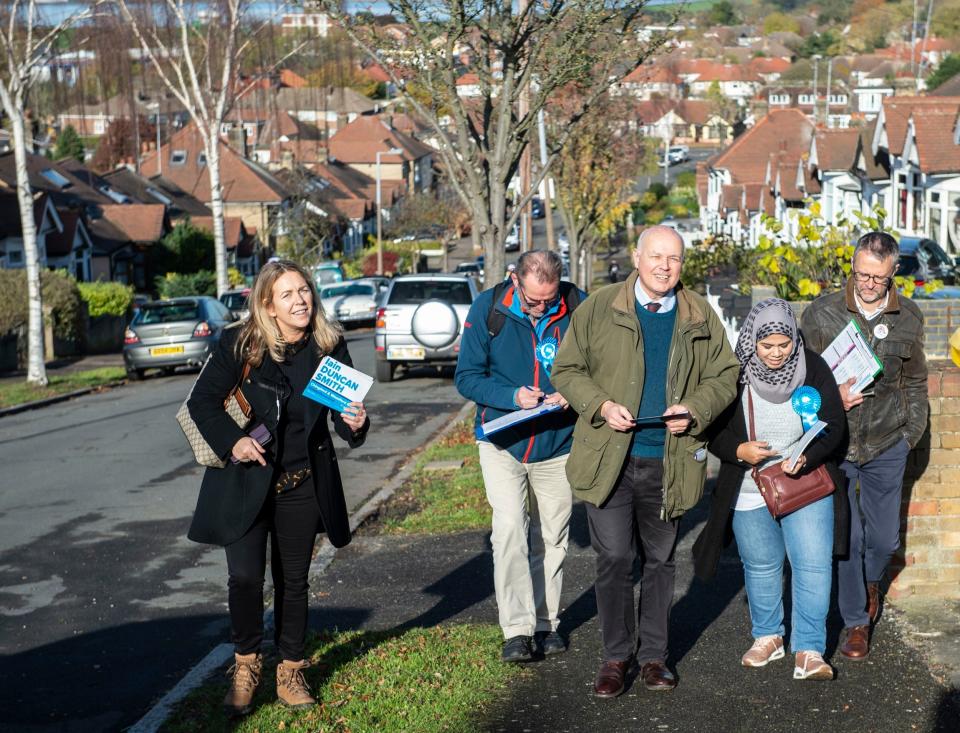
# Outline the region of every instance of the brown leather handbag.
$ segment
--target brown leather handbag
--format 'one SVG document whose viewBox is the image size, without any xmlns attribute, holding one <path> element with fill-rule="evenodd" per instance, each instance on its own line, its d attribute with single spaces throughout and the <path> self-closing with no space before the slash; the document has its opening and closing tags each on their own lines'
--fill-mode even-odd
<svg viewBox="0 0 960 733">
<path fill-rule="evenodd" d="M 752 475 L 771 515 L 778 519 L 835 492 L 835 485 L 831 476 L 823 464 L 806 474 L 797 476 L 789 476 L 783 470 L 781 461 L 762 470 L 752 467 Z M 755 442 L 754 416 L 752 394 L 748 385 L 749 427 L 749 440 Z"/>
</svg>

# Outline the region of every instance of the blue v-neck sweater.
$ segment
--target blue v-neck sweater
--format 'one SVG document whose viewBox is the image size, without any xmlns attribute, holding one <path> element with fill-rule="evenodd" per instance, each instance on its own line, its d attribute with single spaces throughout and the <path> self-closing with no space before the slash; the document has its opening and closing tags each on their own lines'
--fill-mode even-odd
<svg viewBox="0 0 960 733">
<path fill-rule="evenodd" d="M 666 390 L 668 361 L 676 317 L 676 307 L 665 313 L 652 313 L 635 301 L 635 308 L 640 323 L 643 342 L 644 368 L 644 380 L 638 416 L 661 415 L 667 407 Z M 642 427 L 635 429 L 630 452 L 632 456 L 648 458 L 663 458 L 666 435 L 665 425 Z"/>
</svg>

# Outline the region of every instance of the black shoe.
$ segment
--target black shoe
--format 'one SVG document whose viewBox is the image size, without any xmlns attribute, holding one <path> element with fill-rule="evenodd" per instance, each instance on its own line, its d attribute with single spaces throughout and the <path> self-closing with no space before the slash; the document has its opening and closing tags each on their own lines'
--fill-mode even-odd
<svg viewBox="0 0 960 733">
<path fill-rule="evenodd" d="M 509 662 L 513 663 L 530 661 L 533 657 L 532 641 L 530 636 L 514 636 L 504 642 L 502 649 L 501 658 L 502 662 Z"/>
<path fill-rule="evenodd" d="M 566 644 L 560 634 L 554 631 L 548 632 L 538 632 L 537 639 L 541 653 L 545 656 L 560 654 L 566 651 Z"/>
</svg>

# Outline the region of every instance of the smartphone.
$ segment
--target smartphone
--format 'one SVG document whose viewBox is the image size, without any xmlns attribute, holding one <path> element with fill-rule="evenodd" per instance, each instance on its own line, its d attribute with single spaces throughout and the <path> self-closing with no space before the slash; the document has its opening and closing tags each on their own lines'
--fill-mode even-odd
<svg viewBox="0 0 960 733">
<path fill-rule="evenodd" d="M 271 442 L 273 436 L 263 423 L 260 423 L 248 432 L 248 436 L 254 439 L 260 446 L 265 446 Z M 235 457 L 231 456 L 230 461 L 235 464 L 239 462 Z"/>
<path fill-rule="evenodd" d="M 636 425 L 657 425 L 671 420 L 691 418 L 691 414 L 688 410 L 683 412 L 667 415 L 663 415 L 643 416 L 635 418 L 632 422 Z"/>
</svg>

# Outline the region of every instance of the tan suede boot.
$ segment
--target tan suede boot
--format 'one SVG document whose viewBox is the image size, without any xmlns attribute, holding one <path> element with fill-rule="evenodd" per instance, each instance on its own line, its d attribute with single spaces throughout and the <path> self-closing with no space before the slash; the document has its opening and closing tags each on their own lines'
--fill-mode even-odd
<svg viewBox="0 0 960 733">
<path fill-rule="evenodd" d="M 259 684 L 262 671 L 262 658 L 260 654 L 253 654 L 243 655 L 235 654 L 235 663 L 227 670 L 227 675 L 232 677 L 232 683 L 222 703 L 225 712 L 231 716 L 244 715 L 250 712 L 252 700 Z"/>
<path fill-rule="evenodd" d="M 278 700 L 288 707 L 299 708 L 309 707 L 315 705 L 316 701 L 310 694 L 308 686 L 302 672 L 308 665 L 304 660 L 294 661 L 283 660 L 277 667 L 276 673 L 277 677 L 276 685 Z"/>
</svg>

